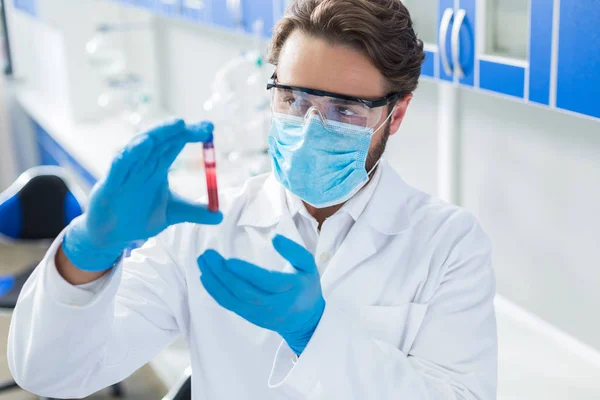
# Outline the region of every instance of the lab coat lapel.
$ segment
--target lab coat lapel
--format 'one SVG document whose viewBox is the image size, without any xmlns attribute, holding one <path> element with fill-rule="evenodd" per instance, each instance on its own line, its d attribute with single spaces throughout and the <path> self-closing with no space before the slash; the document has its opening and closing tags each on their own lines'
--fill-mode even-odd
<svg viewBox="0 0 600 400">
<path fill-rule="evenodd" d="M 333 258 L 330 264 L 325 271 L 321 279 L 323 293 L 327 296 L 333 288 L 335 283 L 339 281 L 350 271 L 362 263 L 371 256 L 377 253 L 378 247 L 375 239 L 378 233 L 370 228 L 364 219 L 359 219 L 350 231 Z M 379 241 L 382 245 L 385 241 Z"/>
<path fill-rule="evenodd" d="M 280 235 L 285 237 L 303 246 L 306 246 L 290 214 L 285 210 L 282 215 L 280 220 L 278 224 L 275 228 L 273 235 Z"/>
<path fill-rule="evenodd" d="M 362 214 L 360 215 L 325 271 L 321 280 L 324 293 L 328 295 L 333 289 L 335 283 L 340 281 L 349 272 L 383 249 L 388 240 L 389 236 L 398 235 L 409 227 L 411 223 L 407 208 L 407 201 L 410 189 L 387 162 L 383 161 L 379 164 L 383 171 L 380 180 L 370 200 Z"/>
<path fill-rule="evenodd" d="M 276 180 L 273 175 L 270 175 L 257 195 L 244 210 L 238 222 L 239 226 L 248 226 L 258 228 L 266 228 L 270 227 L 273 237 L 279 234 L 304 246 L 305 245 L 290 213 L 285 198 L 285 190 Z M 294 268 L 287 262 L 283 270 L 287 272 L 293 272 Z"/>
<path fill-rule="evenodd" d="M 273 236 L 280 235 L 285 237 L 303 246 L 306 246 L 289 212 L 287 207 L 284 202 L 283 207 L 283 212 L 280 220 L 273 232 Z M 282 271 L 291 273 L 295 272 L 295 268 L 287 261 Z M 285 201 L 285 198 L 282 199 Z"/>
</svg>

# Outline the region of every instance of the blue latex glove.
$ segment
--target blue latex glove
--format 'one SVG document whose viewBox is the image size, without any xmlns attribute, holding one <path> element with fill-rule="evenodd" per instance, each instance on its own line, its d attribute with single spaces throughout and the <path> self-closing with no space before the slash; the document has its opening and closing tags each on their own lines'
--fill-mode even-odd
<svg viewBox="0 0 600 400">
<path fill-rule="evenodd" d="M 302 246 L 278 234 L 273 240 L 274 247 L 296 270 L 295 274 L 267 270 L 238 259 L 225 259 L 214 250 L 208 250 L 197 259 L 201 273 L 201 280 L 208 293 L 222 306 L 257 326 L 277 332 L 297 355 L 301 354 L 309 342 L 322 316 L 325 306 L 325 301 L 322 294 L 319 274 L 313 256 Z"/>
<path fill-rule="evenodd" d="M 206 122 L 188 127 L 183 121 L 179 120 L 156 128 L 135 138 L 114 160 L 106 179 L 94 187 L 86 213 L 74 221 L 68 228 L 63 243 L 63 250 L 71 262 L 77 267 L 86 271 L 101 271 L 110 269 L 120 256 L 124 249 L 134 242 L 147 239 L 157 235 L 171 225 L 187 222 L 202 224 L 219 224 L 223 218 L 221 213 L 211 213 L 206 206 L 190 203 L 178 197 L 170 190 L 168 182 L 168 170 L 187 143 L 212 140 L 213 125 Z"/>
</svg>

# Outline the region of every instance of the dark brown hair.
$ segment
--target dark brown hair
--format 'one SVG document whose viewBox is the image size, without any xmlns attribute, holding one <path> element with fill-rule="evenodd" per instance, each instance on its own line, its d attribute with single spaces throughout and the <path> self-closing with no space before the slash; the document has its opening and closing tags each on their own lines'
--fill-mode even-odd
<svg viewBox="0 0 600 400">
<path fill-rule="evenodd" d="M 276 24 L 267 59 L 270 63 L 277 65 L 282 47 L 290 35 L 297 29 L 312 36 L 324 39 L 333 43 L 349 46 L 365 53 L 388 81 L 390 92 L 398 93 L 403 96 L 413 92 L 417 86 L 422 64 L 425 58 L 422 41 L 417 38 L 409 12 L 400 0 L 294 0 L 287 10 L 283 18 Z"/>
</svg>

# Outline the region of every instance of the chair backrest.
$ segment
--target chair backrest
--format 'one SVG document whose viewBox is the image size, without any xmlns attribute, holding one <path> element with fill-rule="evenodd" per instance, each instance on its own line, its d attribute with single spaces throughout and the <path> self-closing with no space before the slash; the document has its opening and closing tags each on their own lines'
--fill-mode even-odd
<svg viewBox="0 0 600 400">
<path fill-rule="evenodd" d="M 192 398 L 191 377 L 185 381 L 185 382 L 177 393 L 173 399 L 174 400 L 192 400 Z"/>
<path fill-rule="evenodd" d="M 0 196 L 0 225 L 0 233 L 14 239 L 25 239 L 34 240 L 55 238 L 71 221 L 82 213 L 83 207 L 71 188 L 72 183 L 67 183 L 62 174 L 48 173 L 43 173 L 44 170 L 38 168 L 35 173 L 25 174 L 9 189 L 9 195 Z M 22 178 L 27 175 L 27 179 Z"/>
<path fill-rule="evenodd" d="M 168 394 L 164 396 L 162 400 L 192 400 L 192 390 L 191 367 L 188 367 L 179 381 L 169 392 Z"/>
</svg>

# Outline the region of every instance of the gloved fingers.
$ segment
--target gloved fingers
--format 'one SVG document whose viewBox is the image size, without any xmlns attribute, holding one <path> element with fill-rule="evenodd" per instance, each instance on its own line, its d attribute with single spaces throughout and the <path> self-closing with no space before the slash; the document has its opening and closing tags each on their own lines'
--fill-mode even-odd
<svg viewBox="0 0 600 400">
<path fill-rule="evenodd" d="M 290 274 L 277 271 L 268 270 L 242 260 L 236 259 L 229 259 L 226 266 L 231 272 L 240 278 L 266 292 L 273 294 L 278 294 L 287 292 L 291 290 L 295 287 L 297 276 Z"/>
<path fill-rule="evenodd" d="M 197 142 L 207 142 L 213 140 L 214 126 L 211 122 L 207 121 L 203 121 L 201 122 L 187 125 L 187 131 L 190 132 Z"/>
<path fill-rule="evenodd" d="M 147 160 L 145 168 L 139 172 L 139 182 L 144 185 L 145 185 L 149 182 L 161 183 L 168 177 L 169 170 L 174 161 L 181 152 L 185 144 L 177 142 L 172 144 L 165 144 L 162 149 L 157 149 Z M 165 158 L 171 159 L 170 163 L 164 162 Z"/>
<path fill-rule="evenodd" d="M 156 152 L 155 156 L 150 159 L 148 164 L 149 166 L 149 172 L 145 178 L 148 180 L 151 179 L 157 179 L 161 180 L 168 175 L 169 170 L 188 142 L 187 138 L 177 138 L 173 143 L 165 144 L 164 151 Z"/>
<path fill-rule="evenodd" d="M 276 235 L 272 241 L 274 247 L 279 254 L 288 261 L 298 270 L 307 273 L 318 273 L 318 270 L 312 254 L 302 246 L 295 242 L 281 235 Z"/>
<path fill-rule="evenodd" d="M 128 173 L 132 180 L 141 183 L 145 183 L 148 174 L 152 172 L 152 168 L 155 164 L 154 160 L 159 157 L 166 143 L 176 139 L 187 133 L 185 123 L 182 119 L 178 119 L 163 124 L 152 129 L 146 133 L 133 140 L 124 153 L 124 155 L 131 163 Z"/>
<path fill-rule="evenodd" d="M 243 312 L 249 305 L 244 303 L 234 296 L 229 290 L 216 276 L 209 268 L 204 268 L 203 271 L 201 266 L 202 273 L 200 277 L 201 282 L 208 293 L 218 304 L 227 309 L 234 312 L 244 318 Z M 205 262 L 199 259 L 199 265 Z"/>
<path fill-rule="evenodd" d="M 165 122 L 162 124 L 153 128 L 147 132 L 148 137 L 151 137 L 155 142 L 157 146 L 161 146 L 165 143 L 167 143 L 177 136 L 186 131 L 186 126 L 185 122 L 181 119 L 174 119 L 174 120 Z"/>
<path fill-rule="evenodd" d="M 187 144 L 192 143 L 204 142 L 208 140 L 212 140 L 213 125 L 209 122 L 203 122 L 191 126 L 179 132 L 175 135 L 171 136 L 169 141 L 164 141 L 157 147 L 156 151 L 151 154 L 147 162 L 147 173 L 143 174 L 144 181 L 155 177 L 159 180 L 168 175 L 169 169 Z"/>
<path fill-rule="evenodd" d="M 206 205 L 195 204 L 187 201 L 172 193 L 171 193 L 167 209 L 167 222 L 169 226 L 185 222 L 208 225 L 217 225 L 221 223 L 223 219 L 223 215 L 220 211 L 216 212 L 211 212 Z"/>
<path fill-rule="evenodd" d="M 137 171 L 143 166 L 146 160 L 151 153 L 154 147 L 154 141 L 145 134 L 136 136 L 113 160 L 109 172 L 106 179 L 106 184 L 112 187 L 119 188 L 127 182 L 129 178 L 137 175 Z"/>
<path fill-rule="evenodd" d="M 205 142 L 213 139 L 213 134 L 214 126 L 211 122 L 205 121 L 194 124 L 186 125 L 183 120 L 177 120 L 171 123 L 165 124 L 154 129 L 149 132 L 148 136 L 154 139 L 157 147 L 161 147 L 165 145 L 171 144 L 181 140 L 185 143 L 192 143 Z"/>
<path fill-rule="evenodd" d="M 238 299 L 246 303 L 258 306 L 267 305 L 270 295 L 235 275 L 226 267 L 227 261 L 217 252 L 213 250 L 209 250 L 199 257 L 198 262 L 200 268 L 203 273 L 209 268 L 223 285 Z"/>
</svg>

